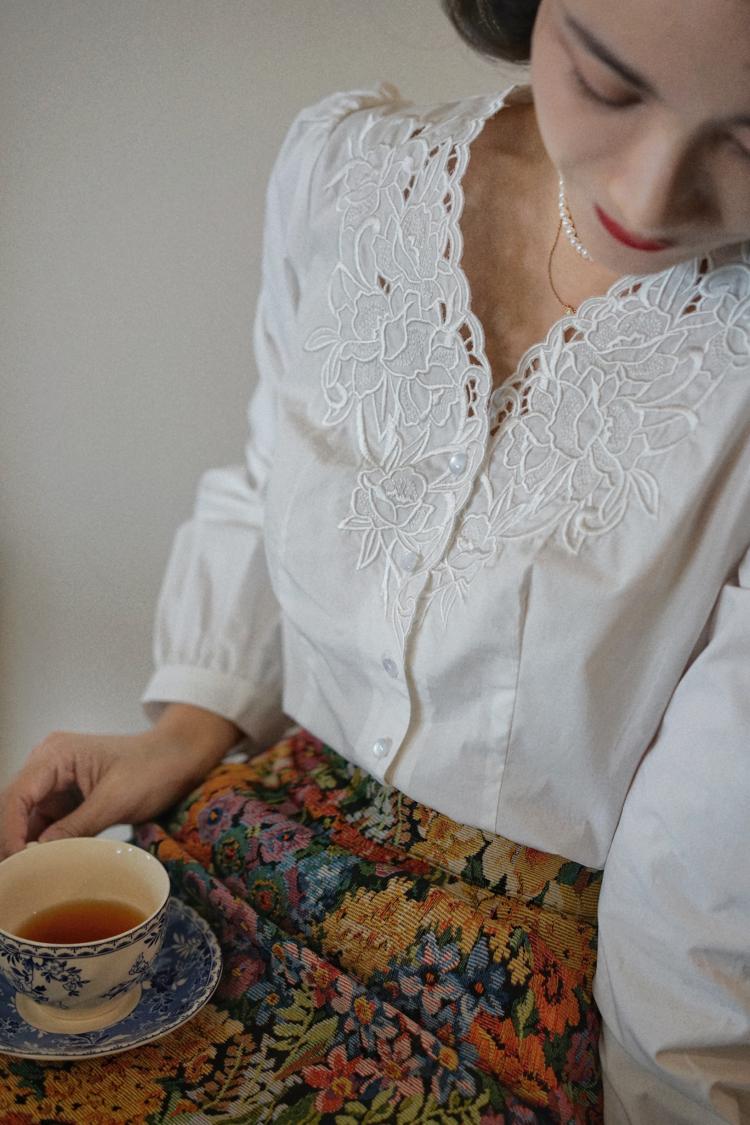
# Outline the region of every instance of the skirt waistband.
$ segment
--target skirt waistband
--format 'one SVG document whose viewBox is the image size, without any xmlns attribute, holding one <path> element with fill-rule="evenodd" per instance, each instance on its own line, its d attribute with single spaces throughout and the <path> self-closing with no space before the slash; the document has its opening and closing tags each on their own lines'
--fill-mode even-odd
<svg viewBox="0 0 750 1125">
<path fill-rule="evenodd" d="M 283 741 L 253 760 L 254 766 L 276 778 L 304 774 L 302 789 L 321 812 L 336 818 L 342 838 L 353 832 L 387 850 L 442 871 L 464 884 L 464 897 L 479 908 L 498 895 L 595 924 L 602 872 L 562 857 L 525 846 L 499 835 L 459 823 L 381 782 L 303 729 L 295 728 Z"/>
</svg>

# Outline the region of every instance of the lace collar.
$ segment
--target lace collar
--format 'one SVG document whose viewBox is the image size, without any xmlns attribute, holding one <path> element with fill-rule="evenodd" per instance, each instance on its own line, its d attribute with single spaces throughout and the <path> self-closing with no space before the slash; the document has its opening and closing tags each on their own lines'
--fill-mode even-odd
<svg viewBox="0 0 750 1125">
<path fill-rule="evenodd" d="M 416 615 L 439 597 L 444 620 L 477 571 L 497 559 L 510 540 L 555 537 L 564 548 L 576 554 L 585 543 L 610 532 L 634 509 L 657 517 L 660 491 L 659 466 L 666 452 L 697 428 L 702 403 L 731 371 L 746 370 L 750 331 L 750 243 L 648 275 L 627 275 L 559 321 L 522 356 L 514 375 L 493 391 L 481 322 L 472 310 L 470 288 L 461 265 L 462 182 L 471 144 L 490 117 L 512 101 L 531 99 L 530 86 L 517 82 L 501 93 L 422 110 L 405 103 L 388 116 L 371 107 L 363 123 L 348 134 L 348 152 L 327 187 L 336 194 L 339 217 L 338 256 L 328 287 L 329 321 L 308 334 L 305 349 L 324 353 L 321 371 L 325 426 L 348 427 L 361 457 L 348 512 L 339 514 L 341 531 L 358 543 L 357 569 L 377 568 L 387 614 L 402 648 Z"/>
</svg>

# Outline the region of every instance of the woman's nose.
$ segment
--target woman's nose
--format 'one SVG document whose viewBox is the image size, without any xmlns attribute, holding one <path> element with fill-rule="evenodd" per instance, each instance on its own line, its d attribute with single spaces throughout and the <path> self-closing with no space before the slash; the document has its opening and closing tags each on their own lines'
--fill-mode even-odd
<svg viewBox="0 0 750 1125">
<path fill-rule="evenodd" d="M 710 190 L 696 152 L 663 130 L 639 136 L 629 148 L 623 150 L 610 178 L 609 190 L 612 203 L 617 209 L 616 219 L 630 232 L 645 238 L 667 238 L 699 219 L 704 219 L 711 207 Z"/>
</svg>

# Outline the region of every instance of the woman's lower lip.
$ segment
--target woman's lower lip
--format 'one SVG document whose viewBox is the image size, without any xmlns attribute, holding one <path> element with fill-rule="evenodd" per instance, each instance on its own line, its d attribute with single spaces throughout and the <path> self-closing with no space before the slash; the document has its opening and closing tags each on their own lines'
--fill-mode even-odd
<svg viewBox="0 0 750 1125">
<path fill-rule="evenodd" d="M 596 205 L 595 210 L 600 221 L 607 231 L 615 238 L 622 243 L 636 249 L 649 252 L 656 252 L 667 248 L 673 244 L 667 241 L 657 241 L 641 240 L 630 234 L 621 227 Z"/>
</svg>

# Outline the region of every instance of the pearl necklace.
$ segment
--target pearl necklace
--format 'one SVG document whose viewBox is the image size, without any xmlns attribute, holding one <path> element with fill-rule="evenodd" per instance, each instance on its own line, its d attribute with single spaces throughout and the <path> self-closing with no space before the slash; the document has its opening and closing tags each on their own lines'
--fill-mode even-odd
<svg viewBox="0 0 750 1125">
<path fill-rule="evenodd" d="M 561 230 L 564 231 L 571 245 L 582 258 L 591 261 L 591 255 L 579 240 L 575 226 L 566 201 L 562 175 L 559 174 L 559 183 L 558 206 L 560 218 L 555 239 L 551 248 L 548 260 L 548 278 L 552 291 L 567 315 L 573 315 L 576 309 L 562 298 L 555 287 L 552 276 L 552 263 L 554 252 L 558 243 Z"/>
<path fill-rule="evenodd" d="M 587 260 L 591 260 L 591 255 L 579 240 L 577 233 L 567 202 L 565 195 L 564 183 L 562 175 L 558 173 L 559 179 L 558 208 L 562 227 L 571 245 L 581 257 Z"/>
</svg>

